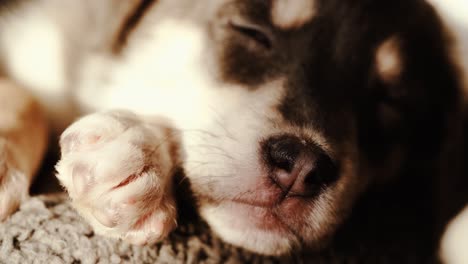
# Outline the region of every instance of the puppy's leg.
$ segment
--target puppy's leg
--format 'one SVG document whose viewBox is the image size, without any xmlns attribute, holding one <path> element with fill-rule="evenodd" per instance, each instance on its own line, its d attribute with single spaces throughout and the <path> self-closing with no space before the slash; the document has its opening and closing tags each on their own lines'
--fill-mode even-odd
<svg viewBox="0 0 468 264">
<path fill-rule="evenodd" d="M 79 120 L 71 126 L 62 134 L 60 142 L 62 154 L 62 159 L 57 165 L 57 176 L 68 191 L 74 206 L 80 213 L 93 227 L 97 233 L 112 237 L 121 238 L 135 244 L 145 244 L 155 242 L 165 237 L 176 225 L 176 211 L 172 191 L 172 178 L 173 170 L 177 163 L 177 141 L 169 127 L 157 122 L 151 122 L 129 112 L 119 111 L 113 111 L 89 115 Z"/>
<path fill-rule="evenodd" d="M 47 138 L 47 124 L 46 120 L 42 114 L 41 109 L 32 96 L 12 82 L 0 78 L 0 221 L 9 216 L 19 205 L 21 201 L 27 197 L 30 185 L 33 177 L 39 165 L 46 148 Z"/>
</svg>

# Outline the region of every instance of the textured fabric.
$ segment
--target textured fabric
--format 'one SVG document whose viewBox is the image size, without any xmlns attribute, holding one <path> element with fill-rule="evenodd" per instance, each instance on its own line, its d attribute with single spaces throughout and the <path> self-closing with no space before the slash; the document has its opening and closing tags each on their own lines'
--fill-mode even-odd
<svg viewBox="0 0 468 264">
<path fill-rule="evenodd" d="M 149 263 L 318 263 L 428 263 L 428 259 L 413 255 L 418 252 L 413 248 L 407 248 L 404 243 L 391 246 L 384 246 L 386 250 L 381 251 L 366 247 L 358 243 L 345 250 L 330 250 L 317 254 L 312 254 L 279 259 L 260 257 L 222 243 L 219 239 L 212 235 L 204 224 L 183 224 L 166 240 L 156 245 L 142 247 L 130 245 L 121 241 L 105 238 L 94 234 L 92 230 L 71 207 L 64 194 L 37 196 L 32 198 L 21 206 L 20 210 L 0 226 L 0 263 Z M 407 255 L 403 249 L 408 249 L 413 254 Z"/>
<path fill-rule="evenodd" d="M 353 215 L 336 235 L 329 248 L 321 252 L 308 253 L 277 259 L 258 256 L 222 243 L 203 223 L 183 215 L 179 221 L 181 225 L 164 241 L 155 245 L 142 247 L 130 245 L 121 241 L 106 238 L 96 235 L 70 205 L 66 196 L 62 193 L 53 172 L 53 159 L 48 159 L 45 164 L 42 172 L 32 189 L 33 197 L 21 206 L 19 210 L 5 222 L 0 224 L 0 263 L 161 263 L 373 263 L 432 263 L 435 251 L 430 249 L 430 234 L 426 225 L 429 219 L 422 209 L 426 208 L 421 201 L 428 200 L 421 196 L 416 196 L 412 190 L 407 193 L 390 189 L 386 192 L 381 191 L 364 199 L 354 210 Z M 392 197 L 385 199 L 378 197 Z"/>
<path fill-rule="evenodd" d="M 5 223 L 0 226 L 1 242 L 0 251 L 0 262 L 5 263 L 135 263 L 197 263 L 203 260 L 209 263 L 228 262 L 238 262 L 242 260 L 254 260 L 251 255 L 246 254 L 245 259 L 239 258 L 233 260 L 231 256 L 240 256 L 241 252 L 234 254 L 219 254 L 220 251 L 232 252 L 229 248 L 224 246 L 217 240 L 210 239 L 205 236 L 197 236 L 194 228 L 182 227 L 166 241 L 158 245 L 145 247 L 133 246 L 117 240 L 105 238 L 95 235 L 91 228 L 87 225 L 71 207 L 63 194 L 53 196 L 41 196 L 33 198 L 21 206 L 20 210 Z"/>
</svg>

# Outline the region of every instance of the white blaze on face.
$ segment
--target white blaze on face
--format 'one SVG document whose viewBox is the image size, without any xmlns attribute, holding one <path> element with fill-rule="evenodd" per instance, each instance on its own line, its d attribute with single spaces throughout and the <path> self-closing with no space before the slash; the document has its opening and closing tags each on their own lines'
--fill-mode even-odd
<svg viewBox="0 0 468 264">
<path fill-rule="evenodd" d="M 393 36 L 383 42 L 378 48 L 376 54 L 376 64 L 377 72 L 379 76 L 383 81 L 387 83 L 396 81 L 400 76 L 402 71 L 403 65 L 401 54 L 401 48 L 397 37 Z"/>
<path fill-rule="evenodd" d="M 316 12 L 315 5 L 315 0 L 273 0 L 272 4 L 271 15 L 272 21 L 274 25 L 280 28 L 285 29 L 292 29 L 297 28 L 303 25 L 309 21 L 313 18 Z"/>
<path fill-rule="evenodd" d="M 188 21 L 167 19 L 156 24 L 148 26 L 151 30 L 134 33 L 135 43 L 129 43 L 129 48 L 121 62 L 105 68 L 110 72 L 106 83 L 96 83 L 96 80 L 81 80 L 80 102 L 95 103 L 87 107 L 94 110 L 113 109 L 127 109 L 139 114 L 162 116 L 168 118 L 177 129 L 192 132 L 183 133 L 183 139 L 187 152 L 187 170 L 202 175 L 217 175 L 238 172 L 239 167 L 247 169 L 246 175 L 257 168 L 257 147 L 259 138 L 267 135 L 275 107 L 282 98 L 283 80 L 273 80 L 252 91 L 245 87 L 224 83 L 217 78 L 214 62 L 210 59 L 213 55 L 211 50 L 205 49 L 206 33 L 203 28 Z M 236 161 L 223 159 L 225 152 Z M 200 166 L 200 162 L 208 162 L 211 166 Z M 96 67 L 84 67 L 95 71 Z"/>
</svg>

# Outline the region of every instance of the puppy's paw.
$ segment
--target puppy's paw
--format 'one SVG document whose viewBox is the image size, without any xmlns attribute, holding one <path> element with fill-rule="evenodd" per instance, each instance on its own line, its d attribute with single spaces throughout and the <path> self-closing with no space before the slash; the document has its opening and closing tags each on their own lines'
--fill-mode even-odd
<svg viewBox="0 0 468 264">
<path fill-rule="evenodd" d="M 19 207 L 20 203 L 28 197 L 28 192 L 29 186 L 28 181 L 28 177 L 18 169 L 18 165 L 13 158 L 11 146 L 9 145 L 7 140 L 0 138 L 0 221 L 5 220 L 10 215 Z"/>
<path fill-rule="evenodd" d="M 146 122 L 129 112 L 113 111 L 114 112 L 98 113 L 85 117 L 75 123 L 64 132 L 61 138 L 62 159 L 57 165 L 57 176 L 70 195 L 73 204 L 80 213 L 93 227 L 97 233 L 108 236 L 120 238 L 135 244 L 144 244 L 153 243 L 165 237 L 176 226 L 176 210 L 172 192 L 172 171 L 175 161 L 171 154 L 172 144 L 167 127 L 157 125 Z"/>
</svg>

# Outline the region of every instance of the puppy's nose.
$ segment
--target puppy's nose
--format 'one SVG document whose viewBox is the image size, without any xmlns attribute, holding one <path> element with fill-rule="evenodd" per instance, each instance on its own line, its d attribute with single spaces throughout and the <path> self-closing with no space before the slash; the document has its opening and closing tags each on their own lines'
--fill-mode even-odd
<svg viewBox="0 0 468 264">
<path fill-rule="evenodd" d="M 288 196 L 312 196 L 316 194 L 326 186 L 336 181 L 338 177 L 338 170 L 337 166 L 332 160 L 321 148 L 314 144 L 309 143 L 293 135 L 282 135 L 272 137 L 264 142 L 263 151 L 264 159 L 269 171 L 269 176 L 278 187 Z"/>
</svg>

